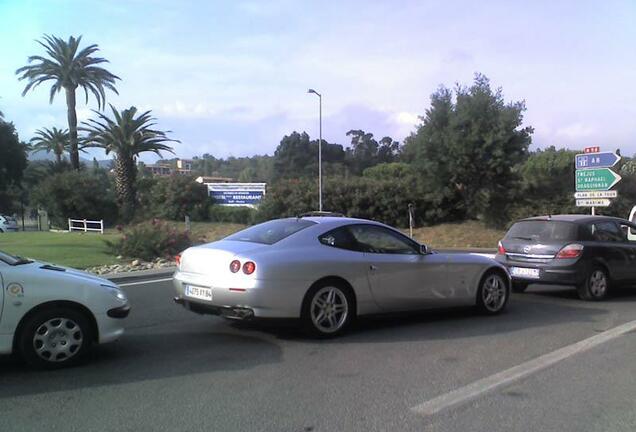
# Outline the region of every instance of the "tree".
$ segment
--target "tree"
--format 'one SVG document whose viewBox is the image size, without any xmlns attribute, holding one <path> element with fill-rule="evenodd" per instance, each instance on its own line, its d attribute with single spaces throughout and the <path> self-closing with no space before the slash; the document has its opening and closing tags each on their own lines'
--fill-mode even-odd
<svg viewBox="0 0 636 432">
<path fill-rule="evenodd" d="M 37 130 L 34 137 L 30 140 L 31 150 L 36 152 L 41 151 L 46 151 L 47 154 L 53 152 L 56 158 L 57 163 L 61 163 L 64 152 L 69 151 L 70 149 L 69 134 L 67 129 L 63 130 L 53 127 L 52 129 L 46 128 Z"/>
<path fill-rule="evenodd" d="M 20 186 L 24 171 L 27 166 L 27 146 L 20 142 L 18 135 L 13 124 L 0 120 L 0 213 L 12 211 L 14 199 Z"/>
<path fill-rule="evenodd" d="M 276 150 L 274 156 L 274 179 L 287 178 L 291 178 L 318 177 L 318 140 L 311 140 L 307 132 L 299 133 L 295 131 L 289 135 L 284 136 Z M 344 163 L 345 153 L 342 145 L 326 143 L 323 139 L 322 146 L 323 175 L 332 175 L 336 172 L 342 174 L 344 170 Z"/>
<path fill-rule="evenodd" d="M 407 138 L 406 151 L 431 191 L 439 195 L 439 199 L 453 207 L 455 216 L 460 219 L 480 217 L 492 225 L 500 225 L 507 221 L 506 213 L 519 185 L 519 166 L 527 157 L 533 127 L 521 127 L 525 108 L 524 102 L 505 103 L 501 89 L 491 90 L 489 79 L 478 73 L 469 88 L 457 85 L 454 92 L 455 102 L 452 90 L 442 87 L 431 96 L 431 106 L 421 118 L 422 123 L 414 134 Z"/>
<path fill-rule="evenodd" d="M 120 112 L 111 105 L 113 119 L 109 118 L 104 114 L 94 111 L 98 118 L 88 120 L 81 129 L 86 132 L 85 142 L 87 147 L 98 147 L 104 149 L 107 155 L 112 152 L 115 156 L 114 162 L 116 181 L 116 193 L 123 221 L 128 222 L 132 219 L 137 200 L 136 193 L 136 180 L 137 174 L 136 159 L 141 153 L 150 152 L 160 155 L 162 151 L 174 152 L 166 142 L 180 142 L 167 137 L 168 131 L 154 130 L 155 120 L 149 111 L 139 114 L 135 106 Z"/>
<path fill-rule="evenodd" d="M 23 97 L 30 90 L 47 81 L 53 81 L 50 91 L 49 103 L 53 102 L 54 96 L 63 89 L 66 95 L 68 126 L 69 132 L 71 163 L 75 170 L 80 170 L 77 128 L 76 99 L 76 89 L 80 86 L 84 91 L 87 104 L 89 91 L 94 95 L 100 111 L 105 103 L 105 90 L 109 89 L 116 93 L 115 82 L 120 78 L 98 65 L 109 62 L 105 59 L 91 56 L 100 50 L 95 43 L 79 51 L 81 36 L 76 38 L 72 36 L 66 41 L 54 36 L 44 35 L 43 41 L 37 41 L 45 50 L 48 57 L 38 55 L 30 56 L 27 65 L 18 69 L 16 73 L 20 79 L 28 81 L 22 93 Z"/>
<path fill-rule="evenodd" d="M 390 163 L 397 160 L 400 152 L 400 147 L 399 142 L 395 141 L 390 137 L 384 137 L 379 142 L 374 139 L 374 135 L 361 130 L 349 130 L 346 135 L 351 137 L 351 146 L 347 149 L 346 154 L 347 161 L 353 173 L 359 175 L 366 169 L 380 163 Z"/>
</svg>

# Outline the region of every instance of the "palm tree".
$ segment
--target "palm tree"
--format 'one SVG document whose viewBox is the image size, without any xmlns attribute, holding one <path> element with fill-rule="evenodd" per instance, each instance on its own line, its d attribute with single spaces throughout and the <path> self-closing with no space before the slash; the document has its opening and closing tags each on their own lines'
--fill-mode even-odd
<svg viewBox="0 0 636 432">
<path fill-rule="evenodd" d="M 103 58 L 90 56 L 99 50 L 98 46 L 94 44 L 78 51 L 82 36 L 76 38 L 72 36 L 66 41 L 54 36 L 44 35 L 43 41 L 37 41 L 45 50 L 48 57 L 36 55 L 28 58 L 29 65 L 19 68 L 16 72 L 20 80 L 26 79 L 28 82 L 22 93 L 23 97 L 30 90 L 47 81 L 52 81 L 49 103 L 53 101 L 55 95 L 64 89 L 66 97 L 69 134 L 71 151 L 70 153 L 72 166 L 79 170 L 79 152 L 77 132 L 76 89 L 80 86 L 84 91 L 87 104 L 89 91 L 93 94 L 101 111 L 105 103 L 105 90 L 109 89 L 118 94 L 114 84 L 118 77 L 107 70 L 96 65 L 109 62 Z"/>
<path fill-rule="evenodd" d="M 107 155 L 112 152 L 115 156 L 114 160 L 115 164 L 116 191 L 123 221 L 128 222 L 132 219 L 136 202 L 136 177 L 137 173 L 136 160 L 141 153 L 152 152 L 160 156 L 162 151 L 174 152 L 167 142 L 178 142 L 180 141 L 168 138 L 166 134 L 171 131 L 161 131 L 153 129 L 156 119 L 151 116 L 151 110 L 138 114 L 135 106 L 120 112 L 111 104 L 112 119 L 97 111 L 93 111 L 99 118 L 87 120 L 80 129 L 87 134 L 83 141 L 85 147 L 96 147 L 104 149 Z"/>
<path fill-rule="evenodd" d="M 56 158 L 56 162 L 60 165 L 64 152 L 70 151 L 69 134 L 67 129 L 63 130 L 54 127 L 51 129 L 46 128 L 37 130 L 34 137 L 30 141 L 32 151 L 46 151 L 47 154 L 53 152 Z"/>
</svg>

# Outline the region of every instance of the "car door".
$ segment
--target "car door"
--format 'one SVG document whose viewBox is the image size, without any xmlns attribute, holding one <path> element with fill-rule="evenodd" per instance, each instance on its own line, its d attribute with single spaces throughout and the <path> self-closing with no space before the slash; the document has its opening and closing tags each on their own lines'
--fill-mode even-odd
<svg viewBox="0 0 636 432">
<path fill-rule="evenodd" d="M 593 240 L 595 244 L 595 257 L 600 258 L 609 268 L 610 276 L 613 280 L 624 281 L 628 276 L 629 272 L 631 249 L 627 243 L 624 235 L 616 223 L 611 221 L 599 221 L 592 223 L 590 228 Z"/>
<path fill-rule="evenodd" d="M 398 232 L 381 226 L 369 224 L 356 224 L 347 227 L 355 239 L 359 250 L 363 252 L 368 263 L 368 280 L 375 300 L 381 308 L 388 311 L 413 310 L 436 306 L 443 297 L 440 293 L 446 285 L 447 262 L 442 255 L 420 253 L 419 244 Z"/>
</svg>

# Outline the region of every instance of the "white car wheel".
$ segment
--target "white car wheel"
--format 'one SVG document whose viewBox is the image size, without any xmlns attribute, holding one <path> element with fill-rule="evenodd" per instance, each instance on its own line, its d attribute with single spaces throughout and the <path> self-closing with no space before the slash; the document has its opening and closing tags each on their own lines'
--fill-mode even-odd
<svg viewBox="0 0 636 432">
<path fill-rule="evenodd" d="M 26 362 L 35 367 L 44 368 L 57 368 L 69 366 L 76 364 L 84 358 L 90 347 L 93 337 L 90 322 L 83 313 L 69 308 L 53 308 L 40 311 L 33 315 L 23 326 L 19 339 L 20 351 Z"/>
</svg>

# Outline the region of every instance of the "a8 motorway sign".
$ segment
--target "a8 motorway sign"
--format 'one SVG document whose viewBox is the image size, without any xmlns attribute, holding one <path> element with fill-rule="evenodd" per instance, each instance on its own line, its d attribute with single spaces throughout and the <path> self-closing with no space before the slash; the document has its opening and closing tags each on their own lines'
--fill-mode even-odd
<svg viewBox="0 0 636 432">
<path fill-rule="evenodd" d="M 621 157 L 615 153 L 611 152 L 598 152 L 600 153 L 595 153 L 577 154 L 575 157 L 575 161 L 576 169 L 596 168 L 611 167 L 615 165 L 619 160 L 620 162 Z"/>
</svg>

